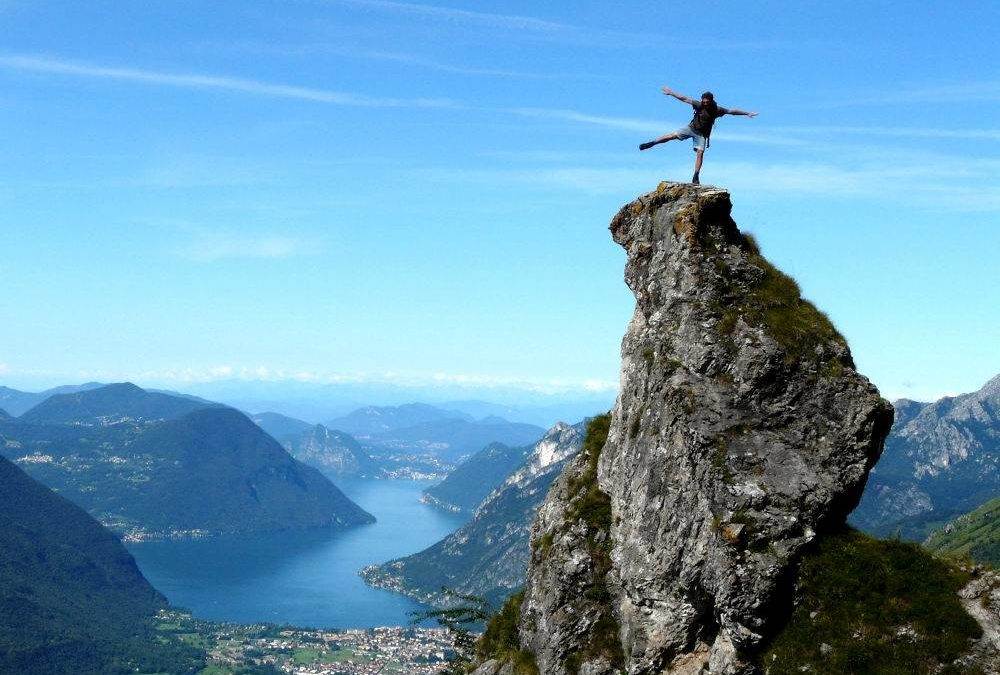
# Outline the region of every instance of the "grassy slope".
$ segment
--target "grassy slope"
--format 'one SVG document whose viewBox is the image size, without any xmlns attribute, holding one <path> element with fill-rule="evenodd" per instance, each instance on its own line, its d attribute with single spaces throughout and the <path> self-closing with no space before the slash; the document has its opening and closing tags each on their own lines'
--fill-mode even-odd
<svg viewBox="0 0 1000 675">
<path fill-rule="evenodd" d="M 795 607 L 789 621 L 759 660 L 770 675 L 798 673 L 808 666 L 810 672 L 890 674 L 907 675 L 936 672 L 961 672 L 947 666 L 968 648 L 969 639 L 981 636 L 981 627 L 961 606 L 957 592 L 969 580 L 967 575 L 912 543 L 874 539 L 852 529 L 826 536 L 804 560 L 799 573 Z"/>
<path fill-rule="evenodd" d="M 926 548 L 943 555 L 958 557 L 968 557 L 980 563 L 988 564 L 1000 569 L 1000 496 L 967 514 L 956 519 L 947 527 L 932 533 L 925 543 Z"/>
</svg>

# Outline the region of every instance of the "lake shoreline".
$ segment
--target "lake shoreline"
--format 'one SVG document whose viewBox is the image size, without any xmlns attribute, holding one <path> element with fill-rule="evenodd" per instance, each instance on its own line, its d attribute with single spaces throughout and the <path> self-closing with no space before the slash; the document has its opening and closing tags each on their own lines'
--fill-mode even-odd
<svg viewBox="0 0 1000 675">
<path fill-rule="evenodd" d="M 376 523 L 338 531 L 328 531 L 322 528 L 248 535 L 215 535 L 211 537 L 125 542 L 145 576 L 176 606 L 185 608 L 198 618 L 214 621 L 282 624 L 339 630 L 412 625 L 411 613 L 427 608 L 425 604 L 393 592 L 368 586 L 358 574 L 367 566 L 413 553 L 432 545 L 465 522 L 466 516 L 450 513 L 421 502 L 422 492 L 432 481 L 335 478 L 343 492 L 378 519 Z"/>
</svg>

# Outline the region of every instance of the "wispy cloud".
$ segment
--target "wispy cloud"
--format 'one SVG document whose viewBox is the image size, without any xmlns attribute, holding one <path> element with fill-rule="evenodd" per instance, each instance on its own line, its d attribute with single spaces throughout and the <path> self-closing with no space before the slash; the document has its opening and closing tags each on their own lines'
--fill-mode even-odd
<svg viewBox="0 0 1000 675">
<path fill-rule="evenodd" d="M 665 124 L 661 121 L 624 117 L 617 117 L 586 113 L 569 109 L 558 109 L 524 107 L 506 109 L 505 112 L 524 117 L 549 119 L 594 125 L 649 134 L 664 133 Z"/>
<path fill-rule="evenodd" d="M 410 53 L 348 49 L 332 47 L 324 51 L 340 55 L 368 60 L 389 62 L 451 74 L 489 77 L 548 80 L 555 79 L 593 79 L 598 76 L 587 73 L 576 74 L 559 72 L 553 73 L 532 72 L 501 68 L 487 68 L 449 63 Z"/>
<path fill-rule="evenodd" d="M 131 381 L 147 386 L 163 385 L 178 386 L 225 381 L 292 383 L 319 385 L 382 385 L 406 389 L 432 390 L 437 389 L 453 391 L 463 389 L 471 391 L 512 390 L 547 395 L 567 395 L 613 394 L 618 389 L 618 380 L 580 377 L 568 378 L 525 377 L 474 373 L 434 372 L 338 372 L 266 365 L 245 365 L 230 363 L 205 364 L 132 369 L 81 369 L 71 374 L 45 370 L 26 370 L 18 369 L 0 370 L 0 375 L 13 374 L 63 383 L 74 380 L 110 382 Z"/>
<path fill-rule="evenodd" d="M 432 108 L 461 107 L 458 103 L 449 99 L 415 98 L 385 98 L 347 92 L 266 82 L 257 80 L 191 73 L 177 74 L 131 68 L 114 67 L 69 61 L 43 56 L 5 55 L 0 57 L 0 68 L 30 72 L 130 82 L 183 88 L 223 90 L 260 96 L 294 99 L 344 106 L 382 108 Z"/>
<path fill-rule="evenodd" d="M 907 127 L 903 126 L 870 126 L 824 125 L 818 126 L 759 126 L 753 133 L 722 131 L 713 132 L 713 139 L 780 146 L 804 146 L 812 144 L 817 136 L 876 136 L 886 138 L 910 138 L 976 140 L 1000 140 L 1000 129 Z M 650 119 L 593 114 L 569 109 L 556 109 L 523 107 L 503 109 L 508 113 L 524 117 L 557 120 L 647 134 L 661 134 L 671 131 L 669 123 Z"/>
<path fill-rule="evenodd" d="M 316 244 L 301 237 L 282 234 L 243 232 L 232 230 L 220 230 L 201 229 L 192 231 L 191 240 L 174 251 L 178 256 L 197 262 L 211 262 L 227 259 L 279 259 L 315 253 L 317 249 Z"/>
<path fill-rule="evenodd" d="M 214 50 L 284 57 L 301 57 L 332 56 L 371 61 L 380 61 L 458 75 L 547 80 L 558 79 L 608 79 L 589 72 L 576 73 L 527 71 L 498 67 L 482 67 L 461 63 L 450 63 L 414 53 L 371 49 L 355 42 L 323 42 L 288 45 L 249 42 L 210 43 Z"/>
<path fill-rule="evenodd" d="M 1000 81 L 992 80 L 949 83 L 938 83 L 928 86 L 889 89 L 876 92 L 851 92 L 840 94 L 809 106 L 818 108 L 845 107 L 875 105 L 890 105 L 910 103 L 935 103 L 947 105 L 966 104 L 973 102 L 1000 102 Z"/>
<path fill-rule="evenodd" d="M 649 135 L 662 135 L 674 130 L 677 126 L 671 127 L 669 122 L 638 118 L 610 116 L 586 113 L 569 109 L 529 108 L 509 108 L 503 112 L 525 117 L 549 119 L 581 124 L 598 126 Z M 796 146 L 805 145 L 807 141 L 790 137 L 787 133 L 779 132 L 770 133 L 763 131 L 748 133 L 719 131 L 713 134 L 713 138 L 736 142 L 782 146 Z"/>
<path fill-rule="evenodd" d="M 695 39 L 685 40 L 676 40 L 664 35 L 640 32 L 597 29 L 525 15 L 496 13 L 455 8 L 446 6 L 388 0 L 330 0 L 337 3 L 415 17 L 421 17 L 456 26 L 479 26 L 491 29 L 501 29 L 519 33 L 527 37 L 555 41 L 611 47 L 618 49 L 655 47 L 661 49 L 667 46 L 686 49 L 704 49 L 704 41 Z M 785 48 L 801 48 L 808 43 L 801 41 L 728 39 L 726 35 L 713 37 L 713 49 L 735 50 Z M 829 44 L 810 40 L 809 45 Z"/>
<path fill-rule="evenodd" d="M 972 140 L 1000 140 L 1000 129 L 952 128 L 930 128 L 887 126 L 872 127 L 862 126 L 847 126 L 830 125 L 826 126 L 791 126 L 775 128 L 775 132 L 795 134 L 824 135 L 854 135 L 905 138 L 949 139 Z"/>
<path fill-rule="evenodd" d="M 664 37 L 640 33 L 588 28 L 568 23 L 538 18 L 533 16 L 487 12 L 436 5 L 388 0 L 331 0 L 337 3 L 415 18 L 423 18 L 443 25 L 461 29 L 482 28 L 493 32 L 504 31 L 524 39 L 573 44 L 585 44 L 598 47 L 632 48 L 655 45 L 662 48 L 668 41 Z M 671 46 L 678 46 L 670 41 Z"/>
<path fill-rule="evenodd" d="M 745 193 L 861 198 L 899 201 L 915 207 L 956 212 L 990 212 L 1000 210 L 1000 186 L 997 163 L 987 160 L 967 163 L 929 155 L 887 154 L 878 156 L 884 163 L 865 163 L 848 166 L 832 161 L 758 162 L 713 162 L 707 169 L 711 175 L 724 176 L 728 189 Z M 597 195 L 608 194 L 632 195 L 636 185 L 655 186 L 665 175 L 682 176 L 690 174 L 690 165 L 679 161 L 665 167 L 607 166 L 538 167 L 513 169 L 456 170 L 439 169 L 429 172 L 434 179 L 486 185 L 511 184 L 545 190 L 567 190 Z"/>
<path fill-rule="evenodd" d="M 550 21 L 528 16 L 483 12 L 432 5 L 384 0 L 335 0 L 340 3 L 418 16 L 422 16 L 457 23 L 472 23 L 488 27 L 548 33 L 570 30 L 577 30 L 575 26 L 563 23 Z"/>
</svg>

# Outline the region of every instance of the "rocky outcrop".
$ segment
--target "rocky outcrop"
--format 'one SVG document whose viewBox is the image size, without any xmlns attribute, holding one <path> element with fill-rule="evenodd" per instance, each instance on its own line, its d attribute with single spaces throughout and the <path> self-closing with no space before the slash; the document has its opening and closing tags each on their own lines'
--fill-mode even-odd
<svg viewBox="0 0 1000 675">
<path fill-rule="evenodd" d="M 842 524 L 858 500 L 892 422 L 892 408 L 856 369 L 846 342 L 821 312 L 801 298 L 796 283 L 769 264 L 731 219 L 729 193 L 716 188 L 667 183 L 622 208 L 611 224 L 611 234 L 628 254 L 624 278 L 636 297 L 636 310 L 623 341 L 620 396 L 610 417 L 592 420 L 583 450 L 570 462 L 547 496 L 532 530 L 532 553 L 520 623 L 520 645 L 534 654 L 541 673 L 753 673 L 753 656 L 775 632 L 774 620 L 788 602 L 795 565 L 804 548 L 826 528 Z"/>
<path fill-rule="evenodd" d="M 958 594 L 966 611 L 982 626 L 982 636 L 958 665 L 965 667 L 970 672 L 981 672 L 985 675 L 1000 675 L 1000 571 L 981 568 L 976 568 L 972 579 Z"/>
</svg>

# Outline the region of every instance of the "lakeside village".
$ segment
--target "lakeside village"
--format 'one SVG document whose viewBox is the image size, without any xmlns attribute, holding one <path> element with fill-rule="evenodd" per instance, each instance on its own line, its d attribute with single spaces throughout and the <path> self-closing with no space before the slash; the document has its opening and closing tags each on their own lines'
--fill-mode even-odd
<svg viewBox="0 0 1000 675">
<path fill-rule="evenodd" d="M 406 627 L 382 627 L 369 629 L 319 630 L 260 624 L 248 625 L 215 623 L 195 619 L 187 613 L 164 609 L 157 615 L 159 633 L 172 635 L 187 643 L 205 650 L 208 655 L 208 667 L 202 671 L 203 675 L 229 675 L 247 669 L 261 668 L 298 675 L 379 675 L 396 674 L 429 675 L 439 673 L 453 652 L 452 636 L 444 628 Z"/>
</svg>

